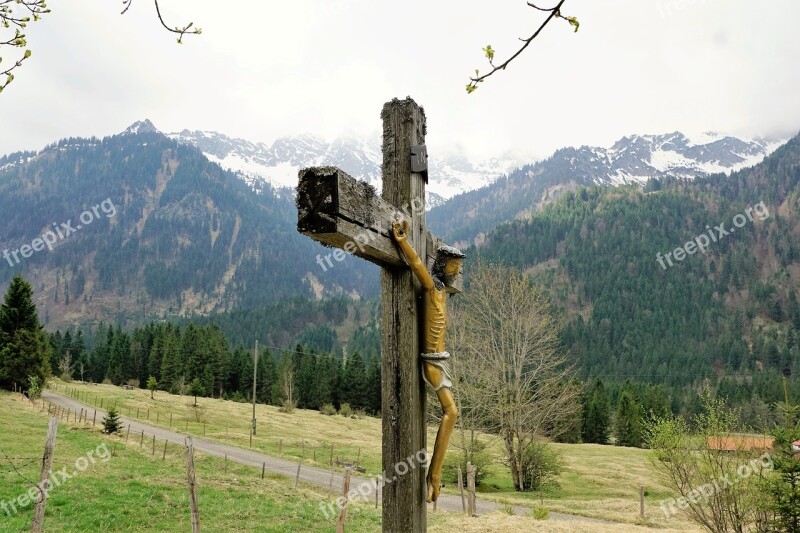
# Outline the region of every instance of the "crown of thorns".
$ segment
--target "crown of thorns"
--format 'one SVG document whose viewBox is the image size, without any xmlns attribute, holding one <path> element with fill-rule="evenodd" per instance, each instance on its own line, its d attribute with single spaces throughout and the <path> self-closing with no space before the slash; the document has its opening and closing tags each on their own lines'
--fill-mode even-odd
<svg viewBox="0 0 800 533">
<path fill-rule="evenodd" d="M 458 249 L 454 247 L 446 245 L 440 245 L 437 249 L 437 256 L 443 256 L 457 258 L 466 258 L 465 254 Z"/>
</svg>

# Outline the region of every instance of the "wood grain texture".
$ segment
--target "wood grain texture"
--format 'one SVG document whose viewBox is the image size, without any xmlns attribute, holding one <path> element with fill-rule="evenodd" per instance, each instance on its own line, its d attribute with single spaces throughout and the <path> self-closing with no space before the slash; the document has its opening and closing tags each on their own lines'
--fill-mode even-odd
<svg viewBox="0 0 800 533">
<path fill-rule="evenodd" d="M 427 522 L 425 471 L 423 465 L 416 464 L 403 475 L 396 471 L 396 466 L 404 462 L 426 448 L 425 414 L 426 398 L 419 362 L 420 344 L 420 313 L 418 309 L 419 284 L 408 268 L 384 268 L 381 272 L 382 352 L 382 427 L 383 431 L 382 464 L 386 476 L 394 481 L 383 486 L 382 528 L 384 532 L 426 532 Z M 411 172 L 411 146 L 425 143 L 425 112 L 411 99 L 390 101 L 383 107 L 383 200 L 394 206 L 408 205 L 415 198 L 425 198 L 425 183 L 421 175 Z M 409 241 L 425 263 L 427 255 L 427 239 L 424 233 L 424 211 L 421 217 L 413 216 L 409 233 Z"/>
</svg>

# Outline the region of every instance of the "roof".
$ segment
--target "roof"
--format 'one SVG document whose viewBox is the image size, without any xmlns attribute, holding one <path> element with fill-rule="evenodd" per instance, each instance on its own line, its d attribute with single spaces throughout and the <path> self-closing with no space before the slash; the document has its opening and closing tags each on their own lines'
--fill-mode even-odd
<svg viewBox="0 0 800 533">
<path fill-rule="evenodd" d="M 771 449 L 773 447 L 774 439 L 768 436 L 748 435 L 733 435 L 724 437 L 716 436 L 708 436 L 708 445 L 710 449 L 729 451 L 740 451 L 763 450 Z"/>
</svg>

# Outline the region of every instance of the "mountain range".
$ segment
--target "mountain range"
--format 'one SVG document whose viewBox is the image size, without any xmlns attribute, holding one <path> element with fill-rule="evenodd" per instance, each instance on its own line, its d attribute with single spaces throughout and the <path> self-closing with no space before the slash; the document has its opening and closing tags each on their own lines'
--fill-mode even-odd
<svg viewBox="0 0 800 533">
<path fill-rule="evenodd" d="M 115 216 L 75 232 L 66 240 L 0 270 L 0 283 L 19 270 L 36 282 L 37 302 L 51 326 L 96 320 L 135 321 L 154 316 L 195 316 L 258 307 L 264 302 L 298 296 L 317 299 L 341 294 L 355 300 L 377 294 L 376 268 L 350 257 L 332 269 L 320 267 L 317 258 L 325 249 L 298 234 L 294 227 L 296 214 L 291 186 L 300 167 L 331 163 L 374 184 L 380 183 L 378 143 L 339 138 L 329 143 L 308 135 L 278 139 L 269 146 L 210 132 L 162 133 L 146 119 L 106 139 L 63 139 L 37 152 L 21 152 L 0 158 L 0 208 L 11 215 L 0 221 L 0 249 L 14 251 L 31 242 L 52 226 L 75 219 L 87 208 L 108 198 L 117 208 Z M 436 232 L 462 245 L 481 244 L 498 224 L 530 217 L 571 190 L 591 184 L 620 185 L 669 176 L 686 179 L 735 170 L 761 160 L 775 148 L 776 143 L 708 135 L 695 143 L 679 132 L 667 135 L 625 137 L 607 149 L 586 147 L 561 149 L 548 159 L 508 171 L 512 161 L 502 158 L 474 164 L 461 156 L 431 162 L 431 189 L 439 191 L 427 221 Z"/>
<path fill-rule="evenodd" d="M 560 149 L 547 159 L 515 169 L 484 188 L 459 194 L 431 211 L 428 222 L 437 233 L 462 246 L 481 243 L 488 232 L 501 223 L 512 220 L 525 219 L 567 191 L 578 187 L 596 185 L 617 186 L 627 184 L 643 185 L 650 179 L 675 178 L 689 180 L 721 173 L 727 174 L 757 164 L 786 141 L 761 139 L 747 140 L 711 133 L 700 135 L 692 139 L 679 132 L 661 135 L 635 135 L 624 137 L 609 148 L 584 146 L 577 148 L 571 147 Z"/>
<path fill-rule="evenodd" d="M 270 145 L 230 137 L 216 132 L 183 130 L 177 133 L 167 134 L 171 139 L 198 147 L 209 160 L 240 175 L 251 187 L 258 190 L 266 183 L 275 188 L 291 187 L 297 186 L 297 175 L 300 168 L 312 166 L 335 166 L 341 168 L 353 176 L 380 188 L 381 151 L 379 139 L 361 139 L 342 137 L 329 142 L 309 134 L 279 138 Z M 462 153 L 452 153 L 443 157 L 431 157 L 427 195 L 428 208 L 439 205 L 454 195 L 485 186 L 515 166 L 517 162 L 510 157 L 496 158 L 485 161 L 471 161 Z M 149 121 L 143 121 L 132 126 L 129 130 L 137 131 L 141 128 L 155 129 Z"/>
</svg>

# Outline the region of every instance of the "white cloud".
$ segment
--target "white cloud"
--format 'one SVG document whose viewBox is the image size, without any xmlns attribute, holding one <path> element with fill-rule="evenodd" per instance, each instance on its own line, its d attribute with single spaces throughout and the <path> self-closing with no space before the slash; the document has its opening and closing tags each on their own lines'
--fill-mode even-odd
<svg viewBox="0 0 800 533">
<path fill-rule="evenodd" d="M 146 116 L 163 130 L 208 129 L 258 141 L 305 132 L 331 137 L 340 133 L 367 135 L 379 132 L 381 104 L 391 98 L 410 95 L 427 109 L 431 151 L 459 145 L 478 156 L 493 156 L 507 151 L 543 157 L 564 144 L 608 144 L 625 134 L 715 130 L 743 135 L 784 134 L 800 129 L 800 69 L 792 68 L 800 51 L 793 27 L 800 13 L 796 0 L 771 1 L 769 17 L 753 11 L 753 4 L 742 0 L 604 0 L 570 0 L 563 11 L 580 19 L 581 29 L 577 34 L 563 21 L 556 21 L 509 67 L 468 96 L 463 88 L 473 68 L 486 69 L 480 48 L 491 42 L 501 60 L 514 50 L 542 19 L 522 1 L 499 2 L 410 0 L 402 2 L 296 0 L 228 3 L 182 0 L 161 0 L 166 21 L 173 26 L 191 20 L 204 29 L 202 37 L 187 37 L 181 47 L 159 26 L 151 3 L 137 0 L 125 16 L 118 15 L 120 6 L 84 0 L 52 4 L 53 13 L 31 27 L 28 39 L 34 54 L 0 98 L 0 152 L 36 148 L 64 136 L 111 134 Z"/>
</svg>

